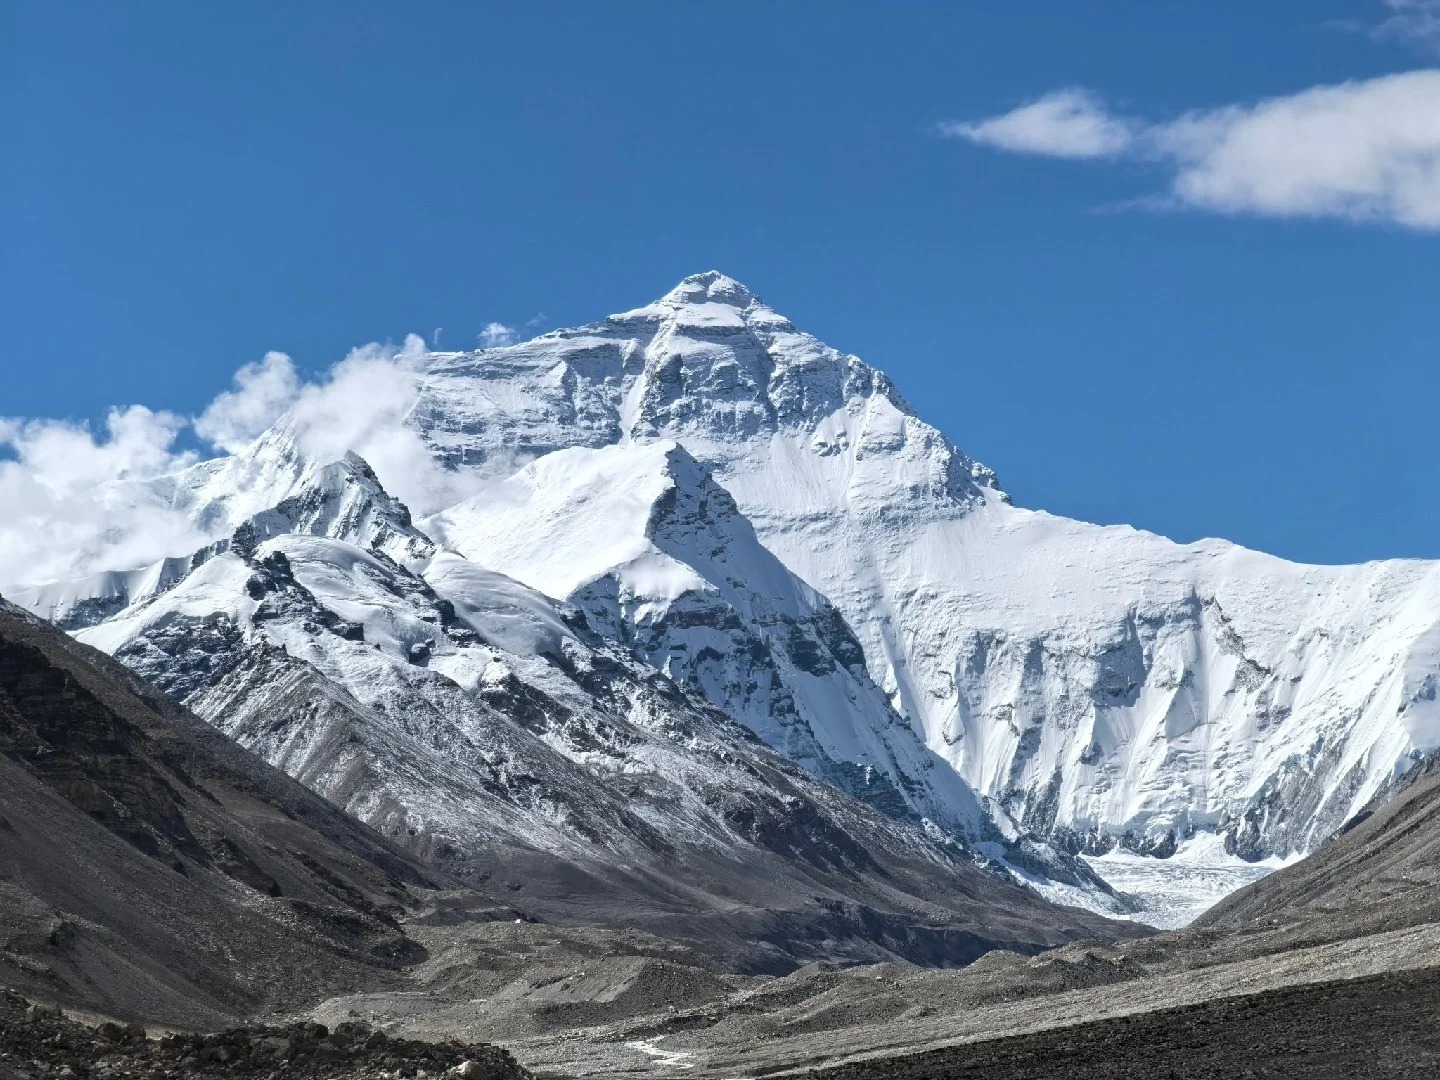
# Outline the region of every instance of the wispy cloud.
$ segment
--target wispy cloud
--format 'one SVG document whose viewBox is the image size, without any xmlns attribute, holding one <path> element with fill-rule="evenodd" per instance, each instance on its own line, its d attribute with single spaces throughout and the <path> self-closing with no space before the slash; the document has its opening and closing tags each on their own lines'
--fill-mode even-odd
<svg viewBox="0 0 1440 1080">
<path fill-rule="evenodd" d="M 1133 159 L 1150 162 L 1169 173 L 1164 200 L 1173 205 L 1222 213 L 1382 222 L 1418 229 L 1440 230 L 1440 70 L 1423 70 L 1309 89 L 1291 95 L 1187 113 L 1175 119 L 1153 121 L 1111 113 L 1098 95 L 1082 90 L 1061 90 L 1002 115 L 976 121 L 946 123 L 943 134 L 1004 151 L 1074 159 Z"/>
<path fill-rule="evenodd" d="M 1385 6 L 1391 10 L 1391 14 L 1371 29 L 1371 35 L 1379 40 L 1395 40 L 1405 42 L 1430 51 L 1440 52 L 1440 0 L 1385 0 Z"/>
<path fill-rule="evenodd" d="M 195 422 L 195 434 L 218 449 L 232 453 L 240 451 L 285 412 L 300 395 L 301 383 L 291 359 L 287 354 L 271 351 L 260 362 L 244 365 L 234 376 L 232 389 L 218 395 Z"/>
<path fill-rule="evenodd" d="M 1083 88 L 1066 88 L 1043 96 L 1005 114 L 974 122 L 946 121 L 939 126 L 942 135 L 1012 152 L 1076 159 L 1107 157 L 1124 153 L 1134 142 L 1136 134 L 1130 121 L 1110 115 L 1100 97 Z"/>
<path fill-rule="evenodd" d="M 516 329 L 496 321 L 489 322 L 479 336 L 479 341 L 482 347 L 486 349 L 507 346 L 514 343 L 516 339 Z"/>
</svg>

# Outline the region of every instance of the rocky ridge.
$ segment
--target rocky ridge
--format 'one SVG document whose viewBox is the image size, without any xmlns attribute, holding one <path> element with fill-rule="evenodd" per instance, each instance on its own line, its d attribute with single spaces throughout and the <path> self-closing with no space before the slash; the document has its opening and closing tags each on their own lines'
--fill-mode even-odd
<svg viewBox="0 0 1440 1080">
<path fill-rule="evenodd" d="M 103 1080 L 121 1077 L 158 1080 L 195 1076 L 241 1076 L 264 1080 L 286 1077 L 301 1078 L 405 1080 L 450 1077 L 460 1080 L 528 1080 L 529 1075 L 508 1053 L 494 1045 L 420 1041 L 393 1037 L 358 1021 L 345 1021 L 332 1029 L 313 1022 L 233 1028 L 213 1033 L 149 1032 L 142 1024 L 80 1023 L 55 1007 L 33 1002 L 11 991 L 0 991 L 0 1080 Z"/>
</svg>

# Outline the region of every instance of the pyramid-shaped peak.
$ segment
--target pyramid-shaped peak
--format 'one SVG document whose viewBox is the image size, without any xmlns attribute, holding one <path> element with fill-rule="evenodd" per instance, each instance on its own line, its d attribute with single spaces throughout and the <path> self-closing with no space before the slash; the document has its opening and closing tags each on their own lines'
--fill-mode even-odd
<svg viewBox="0 0 1440 1080">
<path fill-rule="evenodd" d="M 661 299 L 663 303 L 678 304 L 718 303 L 742 309 L 762 302 L 742 283 L 716 270 L 710 270 L 686 277 Z"/>
<path fill-rule="evenodd" d="M 312 469 L 292 494 L 270 509 L 258 513 L 239 526 L 234 535 L 234 546 L 243 553 L 252 553 L 259 544 L 272 537 L 292 533 L 326 537 L 347 542 L 371 551 L 380 551 L 403 563 L 433 555 L 434 543 L 414 526 L 409 509 L 385 490 L 367 461 L 352 450 L 341 458 Z"/>
</svg>

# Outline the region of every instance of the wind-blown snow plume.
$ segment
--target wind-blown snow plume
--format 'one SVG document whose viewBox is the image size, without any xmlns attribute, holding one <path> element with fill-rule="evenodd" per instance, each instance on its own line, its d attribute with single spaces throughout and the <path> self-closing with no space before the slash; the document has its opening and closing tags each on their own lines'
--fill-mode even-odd
<svg viewBox="0 0 1440 1080">
<path fill-rule="evenodd" d="M 340 458 L 348 451 L 356 451 L 369 462 L 388 489 L 419 514 L 434 512 L 476 493 L 489 477 L 448 470 L 439 465 L 415 429 L 405 422 L 419 395 L 421 378 L 430 355 L 422 338 L 411 333 L 399 348 L 372 343 L 355 349 L 329 372 L 325 381 L 303 386 L 287 416 L 299 449 L 307 457 L 321 461 Z"/>
<path fill-rule="evenodd" d="M 217 396 L 195 422 L 196 435 L 226 453 L 238 453 L 270 426 L 291 406 L 300 394 L 301 384 L 291 358 L 287 354 L 271 351 L 260 362 L 245 365 L 234 375 L 234 388 Z"/>
<path fill-rule="evenodd" d="M 479 341 L 483 348 L 491 348 L 507 346 L 513 344 L 516 339 L 516 332 L 514 328 L 498 322 L 489 322 L 479 336 Z"/>
</svg>

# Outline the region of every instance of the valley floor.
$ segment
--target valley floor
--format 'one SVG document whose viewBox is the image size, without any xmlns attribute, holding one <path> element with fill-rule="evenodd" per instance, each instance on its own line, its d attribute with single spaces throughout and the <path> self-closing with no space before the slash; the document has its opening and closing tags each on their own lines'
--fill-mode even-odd
<svg viewBox="0 0 1440 1080">
<path fill-rule="evenodd" d="M 495 923 L 412 928 L 432 958 L 412 972 L 413 989 L 336 997 L 311 1014 L 331 1026 L 349 1020 L 377 1022 L 392 1036 L 498 1042 L 535 1073 L 543 1076 L 735 1080 L 845 1066 L 857 1077 L 922 1076 L 906 1063 L 915 1054 L 940 1051 L 947 1068 L 991 1059 L 1013 1070 L 983 1076 L 1059 1076 L 1043 1057 L 1080 1046 L 1077 1068 L 1101 1069 L 1113 1049 L 1115 1069 L 1151 1065 L 1157 1052 L 1230 1054 L 1252 1047 L 1258 1071 L 1293 1051 L 1323 1064 L 1329 1051 L 1359 1054 L 1363 1039 L 1377 1040 L 1365 1061 L 1391 1072 L 1255 1072 L 1261 1076 L 1424 1076 L 1403 1066 L 1436 1051 L 1415 1011 L 1440 999 L 1440 924 L 1428 923 L 1350 940 L 1310 944 L 1313 934 L 1226 936 L 1204 928 L 1115 945 L 1075 944 L 1034 957 L 995 952 L 963 970 L 937 970 L 892 963 L 840 969 L 816 964 L 779 979 L 717 973 L 702 956 L 634 934 L 527 924 Z M 1066 1057 L 1066 1077 L 1166 1076 L 1166 1072 L 1072 1071 Z M 1311 1009 L 1329 1020 L 1287 1031 L 1288 1016 Z M 1182 1055 L 1175 1076 L 1244 1076 L 1245 1072 L 1191 1073 Z M 1369 1018 L 1357 1027 L 1340 1022 L 1351 1012 Z"/>
<path fill-rule="evenodd" d="M 870 1060 L 810 1075 L 827 1080 L 1039 1080 L 1062 1075 L 1068 1080 L 1151 1080 L 1156 1077 L 1219 1080 L 1241 1077 L 1273 1077 L 1288 1080 L 1366 1080 L 1370 1078 L 1413 1078 L 1440 1075 L 1440 1032 L 1434 1025 L 1436 1003 L 1440 1000 L 1440 970 L 1429 969 L 1295 987 L 1146 1013 L 909 1056 Z"/>
</svg>

